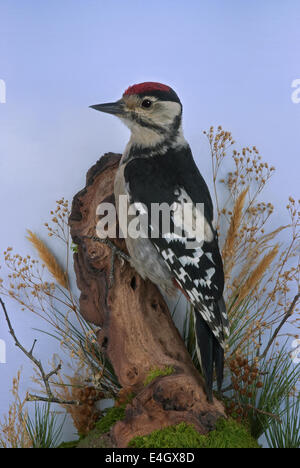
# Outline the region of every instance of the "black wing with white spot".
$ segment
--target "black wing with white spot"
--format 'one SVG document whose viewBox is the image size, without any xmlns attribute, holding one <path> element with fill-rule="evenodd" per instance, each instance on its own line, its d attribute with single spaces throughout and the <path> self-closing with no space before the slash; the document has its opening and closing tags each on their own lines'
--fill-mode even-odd
<svg viewBox="0 0 300 468">
<path fill-rule="evenodd" d="M 127 163 L 124 173 L 125 181 L 131 203 L 141 203 L 147 208 L 149 219 L 149 227 L 148 232 L 149 238 L 163 259 L 181 288 L 189 298 L 194 307 L 195 328 L 198 357 L 205 377 L 208 399 L 212 401 L 213 368 L 216 368 L 218 385 L 220 389 L 223 377 L 224 349 L 225 338 L 229 333 L 226 310 L 223 298 L 224 281 L 223 266 L 219 250 L 217 236 L 212 224 L 213 220 L 213 207 L 208 188 L 193 159 L 190 148 L 187 146 L 180 149 L 169 149 L 167 153 L 149 158 L 136 158 Z M 172 207 L 170 225 L 166 228 L 162 221 L 155 223 L 151 215 L 151 205 L 163 203 Z M 150 237 L 153 232 L 159 233 L 157 237 Z M 196 219 L 200 219 L 200 225 L 196 225 Z M 179 225 L 183 228 L 180 233 Z"/>
<path fill-rule="evenodd" d="M 224 278 L 222 261 L 219 250 L 217 237 L 212 225 L 213 215 L 212 201 L 206 184 L 195 164 L 189 147 L 184 147 L 181 151 L 169 150 L 166 154 L 148 158 L 136 158 L 128 163 L 124 171 L 125 180 L 131 201 L 142 203 L 147 209 L 150 217 L 151 205 L 165 203 L 173 207 L 169 232 L 164 230 L 162 223 L 154 229 L 159 232 L 159 237 L 150 239 L 163 258 L 179 284 L 189 297 L 191 302 L 200 313 L 219 342 L 223 345 L 225 336 L 228 332 L 226 312 L 217 310 L 215 304 L 222 300 L 224 285 Z M 179 221 L 182 217 L 182 205 L 192 206 L 191 218 L 194 219 L 197 212 L 201 220 L 201 214 L 196 208 L 196 204 L 203 204 L 203 216 L 199 236 L 191 236 L 191 226 L 183 222 L 183 234 L 178 234 Z"/>
</svg>

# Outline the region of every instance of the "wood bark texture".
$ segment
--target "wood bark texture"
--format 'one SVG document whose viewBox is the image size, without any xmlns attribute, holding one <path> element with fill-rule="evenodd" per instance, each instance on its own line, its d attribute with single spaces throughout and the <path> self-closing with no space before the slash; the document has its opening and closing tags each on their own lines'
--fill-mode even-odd
<svg viewBox="0 0 300 468">
<path fill-rule="evenodd" d="M 149 281 L 144 281 L 126 261 L 116 258 L 114 270 L 114 283 L 110 288 L 111 252 L 110 246 L 86 238 L 85 236 L 96 236 L 96 227 L 99 217 L 96 213 L 98 204 L 105 202 L 114 202 L 113 190 L 114 178 L 120 159 L 120 154 L 107 153 L 88 172 L 85 188 L 74 197 L 69 221 L 73 242 L 78 245 L 78 252 L 74 254 L 74 260 L 77 284 L 81 292 L 80 301 L 80 311 L 84 318 L 101 328 L 98 337 L 99 344 L 112 364 L 122 387 L 136 395 L 131 403 L 127 405 L 125 419 L 117 423 L 112 430 L 112 437 L 117 447 L 125 447 L 133 437 L 144 435 L 161 428 L 182 422 L 193 424 L 200 433 L 204 434 L 213 429 L 218 418 L 225 415 L 223 405 L 215 398 L 213 404 L 208 403 L 204 390 L 202 378 L 193 365 L 191 358 L 173 321 L 165 301 L 156 286 Z M 164 369 L 167 365 L 175 370 L 171 375 L 158 377 L 145 387 L 145 379 L 153 369 Z M 126 252 L 125 239 L 111 239 L 117 247 Z"/>
</svg>

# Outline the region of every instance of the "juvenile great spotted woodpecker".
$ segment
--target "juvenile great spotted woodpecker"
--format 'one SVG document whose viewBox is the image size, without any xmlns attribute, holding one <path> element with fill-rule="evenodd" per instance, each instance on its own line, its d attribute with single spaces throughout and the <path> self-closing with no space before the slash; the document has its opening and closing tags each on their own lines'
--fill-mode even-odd
<svg viewBox="0 0 300 468">
<path fill-rule="evenodd" d="M 224 362 L 224 344 L 229 331 L 226 309 L 223 298 L 224 278 L 222 261 L 219 250 L 217 234 L 213 224 L 213 206 L 209 190 L 194 161 L 190 148 L 183 135 L 182 126 L 182 105 L 175 91 L 168 86 L 151 81 L 131 86 L 124 93 L 121 99 L 113 103 L 90 106 L 97 110 L 118 116 L 131 129 L 131 136 L 120 162 L 115 181 L 115 197 L 117 208 L 120 195 L 126 196 L 131 204 L 141 205 L 150 213 L 152 204 L 167 204 L 171 209 L 170 225 L 166 232 L 161 225 L 153 226 L 153 219 L 149 223 L 149 236 L 133 238 L 129 235 L 125 238 L 132 265 L 143 278 L 148 278 L 171 296 L 179 287 L 193 306 L 197 354 L 204 376 L 208 400 L 212 402 L 213 376 L 215 368 L 218 390 L 222 386 Z M 202 216 L 202 228 L 198 232 L 190 228 L 196 224 L 183 221 L 182 235 L 177 235 L 178 215 L 184 211 L 184 204 L 192 208 L 192 222 L 196 216 Z M 154 228 L 158 231 L 158 236 L 150 236 Z M 200 213 L 198 206 L 203 206 L 204 210 Z"/>
</svg>

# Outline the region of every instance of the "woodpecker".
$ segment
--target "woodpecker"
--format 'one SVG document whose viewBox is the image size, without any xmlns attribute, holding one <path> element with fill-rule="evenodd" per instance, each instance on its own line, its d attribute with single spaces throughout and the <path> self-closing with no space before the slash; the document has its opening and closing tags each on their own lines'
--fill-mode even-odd
<svg viewBox="0 0 300 468">
<path fill-rule="evenodd" d="M 213 224 L 213 203 L 207 186 L 194 161 L 190 147 L 183 135 L 182 124 L 182 104 L 175 91 L 169 86 L 154 82 L 145 82 L 130 86 L 123 94 L 122 98 L 115 102 L 90 106 L 96 110 L 115 115 L 120 118 L 131 131 L 130 139 L 122 156 L 115 180 L 114 189 L 117 208 L 120 195 L 127 196 L 130 203 L 144 206 L 150 214 L 151 205 L 167 203 L 171 208 L 171 218 L 169 231 L 164 231 L 161 226 L 154 226 L 149 222 L 149 237 L 133 238 L 129 236 L 125 239 L 132 265 L 143 278 L 147 278 L 157 285 L 168 295 L 173 295 L 178 288 L 183 292 L 193 306 L 197 356 L 203 373 L 208 401 L 213 402 L 213 379 L 215 370 L 218 389 L 221 390 L 223 377 L 225 340 L 229 334 L 228 318 L 223 297 L 224 281 L 223 265 L 219 250 L 217 233 Z M 192 223 L 183 223 L 183 231 L 181 236 L 176 233 L 178 215 L 184 211 L 184 204 L 190 207 L 192 214 Z M 197 216 L 202 216 L 203 228 L 195 233 L 191 228 Z M 154 228 L 158 229 L 159 236 L 150 236 Z M 201 214 L 198 203 L 205 207 Z"/>
</svg>

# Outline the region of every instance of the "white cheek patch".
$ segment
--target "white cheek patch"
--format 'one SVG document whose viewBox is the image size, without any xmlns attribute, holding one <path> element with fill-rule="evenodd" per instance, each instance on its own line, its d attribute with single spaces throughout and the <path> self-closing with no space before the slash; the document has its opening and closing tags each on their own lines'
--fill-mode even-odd
<svg viewBox="0 0 300 468">
<path fill-rule="evenodd" d="M 146 125 L 142 125 L 136 120 L 130 117 L 119 117 L 123 122 L 131 131 L 130 144 L 138 145 L 149 148 L 162 144 L 172 129 L 175 121 L 181 114 L 181 106 L 179 103 L 171 101 L 156 101 L 151 97 L 144 96 L 144 99 L 150 99 L 153 103 L 153 107 L 147 110 L 137 106 L 134 111 L 138 117 L 142 119 Z M 180 123 L 178 130 L 169 147 L 177 146 L 186 146 L 186 141 L 184 138 L 182 128 Z M 167 145 L 163 150 L 161 148 L 159 152 L 163 153 L 168 149 Z M 157 127 L 161 129 L 161 131 L 157 131 Z"/>
<path fill-rule="evenodd" d="M 142 146 L 147 147 L 155 146 L 163 141 L 164 137 L 163 135 L 151 129 L 140 125 L 134 121 L 125 118 L 121 118 L 124 124 L 130 129 L 132 133 L 131 138 L 128 144 L 128 148 L 129 150 L 132 144 L 138 144 Z"/>
<path fill-rule="evenodd" d="M 175 117 L 179 115 L 181 111 L 181 106 L 177 102 L 169 101 L 167 101 L 157 102 L 156 107 L 153 111 L 149 116 L 155 123 L 162 126 L 169 125 L 174 121 Z"/>
</svg>

